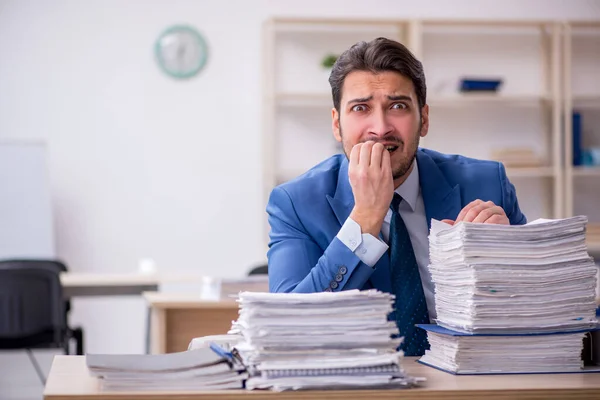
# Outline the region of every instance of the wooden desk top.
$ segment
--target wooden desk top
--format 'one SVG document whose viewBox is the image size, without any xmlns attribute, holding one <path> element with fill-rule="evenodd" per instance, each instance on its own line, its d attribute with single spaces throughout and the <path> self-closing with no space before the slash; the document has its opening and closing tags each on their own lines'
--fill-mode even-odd
<svg viewBox="0 0 600 400">
<path fill-rule="evenodd" d="M 410 375 L 426 377 L 427 381 L 420 388 L 401 390 L 365 390 L 284 392 L 229 390 L 206 392 L 128 392 L 100 392 L 97 379 L 89 375 L 84 356 L 55 356 L 44 392 L 44 400 L 80 400 L 84 399 L 103 400 L 134 400 L 149 399 L 206 400 L 210 399 L 231 400 L 258 399 L 295 399 L 300 400 L 335 399 L 345 400 L 382 399 L 486 399 L 600 399 L 600 373 L 574 374 L 506 375 L 471 376 L 456 376 L 416 363 L 416 358 L 407 358 L 403 365 Z"/>
<path fill-rule="evenodd" d="M 170 309 L 174 308 L 179 309 L 235 309 L 237 310 L 239 306 L 235 299 L 224 299 L 217 301 L 208 301 L 201 298 L 200 294 L 188 293 L 175 293 L 153 292 L 146 292 L 142 295 L 150 307 L 155 308 Z"/>
</svg>

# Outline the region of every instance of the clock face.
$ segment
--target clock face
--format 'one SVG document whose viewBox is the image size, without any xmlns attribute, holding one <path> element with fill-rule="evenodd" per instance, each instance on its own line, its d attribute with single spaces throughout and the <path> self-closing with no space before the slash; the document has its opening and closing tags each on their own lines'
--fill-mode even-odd
<svg viewBox="0 0 600 400">
<path fill-rule="evenodd" d="M 195 75 L 204 67 L 207 57 L 207 47 L 205 42 L 201 35 L 193 28 L 186 26 L 175 26 L 168 29 L 160 35 L 156 43 L 155 50 L 157 61 L 163 71 L 172 77 L 182 79 L 191 77 Z"/>
</svg>

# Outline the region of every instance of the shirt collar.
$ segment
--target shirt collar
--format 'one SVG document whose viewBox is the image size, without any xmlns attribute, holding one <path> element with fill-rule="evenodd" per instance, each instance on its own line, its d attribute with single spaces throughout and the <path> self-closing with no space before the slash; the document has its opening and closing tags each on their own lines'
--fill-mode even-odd
<svg viewBox="0 0 600 400">
<path fill-rule="evenodd" d="M 410 207 L 413 212 L 415 211 L 417 201 L 420 188 L 418 166 L 416 159 L 413 162 L 413 166 L 412 170 L 410 174 L 404 182 L 395 190 Z"/>
</svg>

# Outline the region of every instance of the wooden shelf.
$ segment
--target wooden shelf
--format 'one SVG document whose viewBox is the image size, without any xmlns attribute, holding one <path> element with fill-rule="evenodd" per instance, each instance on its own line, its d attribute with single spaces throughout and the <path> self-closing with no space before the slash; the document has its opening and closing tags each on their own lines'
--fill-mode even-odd
<svg viewBox="0 0 600 400">
<path fill-rule="evenodd" d="M 551 102 L 552 98 L 546 95 L 511 94 L 493 93 L 465 93 L 467 94 L 445 95 L 433 95 L 429 97 L 428 104 L 435 106 L 462 106 L 467 105 L 471 106 L 476 105 L 484 105 L 488 104 L 493 105 L 500 104 L 504 105 L 535 106 L 546 104 Z"/>
<path fill-rule="evenodd" d="M 275 98 L 277 106 L 295 108 L 295 107 L 302 108 L 321 108 L 326 107 L 330 108 L 333 107 L 333 102 L 331 93 L 308 93 L 310 92 L 303 93 L 299 92 L 297 93 L 280 93 L 276 94 Z"/>
<path fill-rule="evenodd" d="M 275 31 L 279 33 L 292 34 L 298 33 L 311 35 L 328 34 L 340 35 L 347 34 L 357 35 L 357 33 L 368 34 L 379 34 L 398 35 L 398 29 L 402 26 L 402 22 L 371 21 L 331 20 L 290 20 L 284 21 L 278 20 L 274 26 Z"/>
<path fill-rule="evenodd" d="M 580 166 L 576 167 L 573 167 L 572 172 L 573 176 L 579 177 L 586 176 L 596 176 L 600 177 L 600 166 L 590 166 L 588 167 L 584 166 L 578 167 Z"/>
<path fill-rule="evenodd" d="M 578 109 L 600 109 L 600 95 L 574 95 L 572 99 L 573 103 L 573 108 Z"/>
<path fill-rule="evenodd" d="M 509 178 L 529 178 L 550 177 L 554 177 L 555 175 L 553 167 L 507 167 L 506 170 Z"/>
<path fill-rule="evenodd" d="M 398 19 L 372 19 L 367 18 L 363 19 L 359 18 L 314 18 L 278 17 L 271 20 L 278 26 L 285 26 L 304 25 L 317 26 L 321 25 L 329 28 L 332 27 L 348 25 L 355 29 L 358 26 L 395 26 L 407 22 L 406 20 Z"/>
<path fill-rule="evenodd" d="M 503 104 L 503 105 L 536 106 L 551 102 L 552 97 L 544 95 L 537 95 L 515 94 L 516 95 L 498 94 L 471 93 L 473 94 L 439 95 L 434 95 L 429 97 L 427 102 L 432 106 L 439 107 L 467 106 L 491 104 L 492 105 Z M 308 92 L 304 93 L 300 92 L 295 93 L 289 92 L 277 93 L 275 97 L 277 104 L 284 107 L 311 107 L 320 108 L 324 106 L 332 107 L 332 97 L 331 93 L 312 93 Z"/>
</svg>

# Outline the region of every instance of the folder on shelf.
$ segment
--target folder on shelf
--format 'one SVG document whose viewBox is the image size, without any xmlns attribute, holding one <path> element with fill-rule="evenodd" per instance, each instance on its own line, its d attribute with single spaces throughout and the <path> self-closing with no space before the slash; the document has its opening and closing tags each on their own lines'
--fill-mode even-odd
<svg viewBox="0 0 600 400">
<path fill-rule="evenodd" d="M 582 122 L 581 113 L 577 112 L 573 112 L 572 117 L 572 130 L 573 158 L 572 162 L 573 166 L 578 166 L 582 165 L 583 158 L 582 133 Z"/>
</svg>

